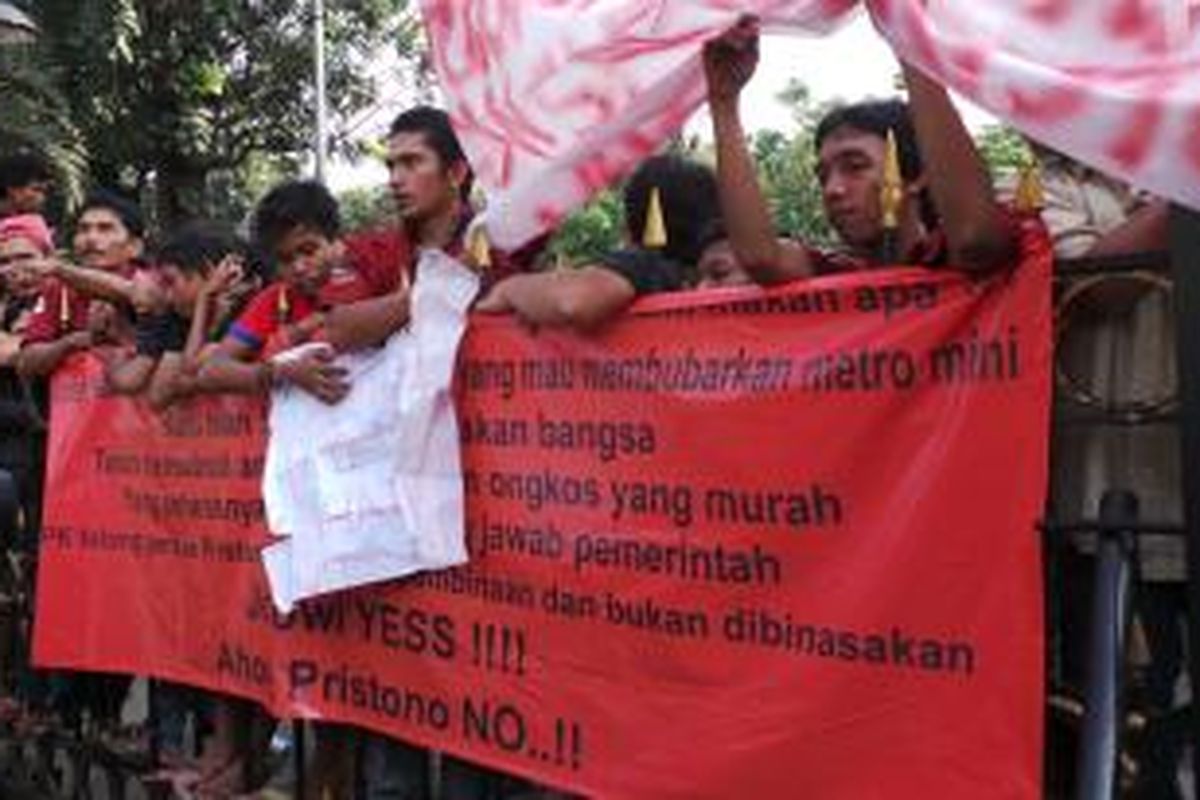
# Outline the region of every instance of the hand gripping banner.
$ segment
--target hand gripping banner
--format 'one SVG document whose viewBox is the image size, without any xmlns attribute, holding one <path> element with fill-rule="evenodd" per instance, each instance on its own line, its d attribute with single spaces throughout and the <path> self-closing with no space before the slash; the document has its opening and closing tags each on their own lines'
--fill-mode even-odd
<svg viewBox="0 0 1200 800">
<path fill-rule="evenodd" d="M 601 188 L 621 178 L 662 145 L 705 100 L 705 90 L 699 57 L 703 43 L 730 28 L 745 14 L 758 16 L 767 32 L 823 35 L 837 28 L 861 4 L 851 0 L 421 0 L 434 63 L 459 135 L 489 196 L 488 226 L 495 243 L 512 248 L 548 229 Z M 961 0 L 871 0 L 863 4 L 896 54 L 1012 125 L 1053 147 L 1145 189 L 1200 209 L 1200 15 L 1200 0 L 1023 0 L 966 2 Z"/>
<path fill-rule="evenodd" d="M 36 630 L 36 659 L 43 666 L 140 673 L 256 699 L 274 712 L 348 722 L 588 795 L 619 798 L 904 797 L 1035 798 L 1039 793 L 1043 680 L 1038 518 L 1046 481 L 1050 332 L 1048 247 L 1040 244 L 1018 271 L 984 279 L 905 269 L 824 278 L 767 291 L 744 289 L 654 298 L 596 338 L 526 331 L 507 319 L 473 319 L 457 372 L 470 562 L 464 567 L 307 602 L 285 618 L 270 605 L 257 550 L 266 542 L 259 492 L 264 410 L 245 399 L 211 399 L 154 416 L 141 403 L 105 394 L 97 362 L 79 358 L 56 376 Z"/>
</svg>

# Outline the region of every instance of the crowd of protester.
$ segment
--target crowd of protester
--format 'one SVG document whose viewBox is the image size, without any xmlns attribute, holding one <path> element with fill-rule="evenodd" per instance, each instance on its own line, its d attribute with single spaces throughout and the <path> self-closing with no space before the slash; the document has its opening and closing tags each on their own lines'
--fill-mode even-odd
<svg viewBox="0 0 1200 800">
<path fill-rule="evenodd" d="M 336 199 L 317 181 L 292 181 L 273 188 L 257 205 L 245 239 L 230 225 L 199 219 L 149 238 L 138 205 L 116 193 L 98 189 L 76 210 L 71 236 L 56 239 L 42 215 L 52 177 L 38 159 L 19 154 L 0 161 L 0 466 L 12 473 L 22 505 L 18 539 L 6 545 L 32 560 L 39 523 L 47 378 L 68 356 L 86 350 L 102 358 L 113 391 L 145 395 L 156 409 L 205 393 L 265 394 L 288 384 L 335 404 L 352 389 L 334 354 L 377 347 L 407 324 L 415 258 L 422 248 L 438 248 L 472 261 L 464 240 L 473 216 L 471 170 L 444 112 L 420 106 L 399 115 L 389 133 L 387 166 L 399 222 L 393 229 L 366 233 L 344 231 Z M 688 289 L 788 282 L 898 263 L 985 273 L 1008 268 L 1018 259 L 1019 227 L 1031 220 L 998 200 L 988 171 L 944 88 L 905 65 L 908 100 L 873 101 L 836 108 L 817 127 L 818 178 L 826 212 L 842 246 L 828 250 L 778 235 L 747 144 L 738 101 L 757 64 L 758 31 L 749 21 L 706 48 L 704 58 L 716 153 L 715 168 L 671 154 L 645 161 L 623 188 L 626 246 L 573 269 L 536 269 L 537 244 L 520 253 L 490 252 L 478 313 L 513 314 L 527 325 L 572 328 L 585 335 L 615 320 L 640 296 Z M 197 796 L 226 797 L 258 785 L 274 722 L 252 703 L 158 683 L 153 692 L 164 776 Z M 336 725 L 318 725 L 312 783 L 313 797 L 348 797 L 356 783 L 368 798 L 426 798 L 432 778 L 430 753 L 402 742 Z M 8 712 L 37 721 L 53 717 L 117 736 L 128 677 L 37 673 L 22 667 L 18 685 L 5 687 L 21 702 Z M 1064 254 L 1132 252 L 1162 245 L 1163 204 L 1133 200 L 1117 209 L 1080 245 L 1079 221 L 1048 218 Z M 1151 591 L 1145 605 L 1154 701 L 1168 707 L 1179 666 L 1179 638 L 1175 594 Z M 523 781 L 447 757 L 438 772 L 442 796 L 456 798 L 530 796 L 542 791 Z M 1057 454 L 1060 487 L 1091 469 L 1086 442 Z M 897 208 L 888 209 L 885 194 L 889 135 L 894 136 L 901 179 Z M 189 718 L 201 733 L 199 753 L 186 752 L 183 731 Z M 650 243 L 651 205 L 661 206 L 662 241 Z M 282 357 L 297 345 L 316 340 L 331 346 Z M 1146 458 L 1175 463 L 1159 446 L 1148 448 Z M 1173 777 L 1146 796 L 1171 797 Z M 1175 474 L 1169 465 L 1155 479 L 1168 484 Z"/>
</svg>

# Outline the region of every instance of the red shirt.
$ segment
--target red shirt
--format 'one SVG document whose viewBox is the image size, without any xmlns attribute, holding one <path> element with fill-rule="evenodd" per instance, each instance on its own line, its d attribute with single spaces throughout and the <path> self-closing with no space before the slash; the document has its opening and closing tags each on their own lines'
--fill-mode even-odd
<svg viewBox="0 0 1200 800">
<path fill-rule="evenodd" d="M 842 251 L 830 251 L 807 248 L 817 275 L 858 271 L 889 266 L 918 266 L 929 267 L 954 266 L 950 261 L 949 243 L 942 228 L 937 227 L 927 233 L 910 247 L 908 251 L 897 258 L 894 264 L 886 264 L 875 259 Z M 1002 204 L 1001 209 L 1004 224 L 1007 228 L 1011 241 L 1015 243 L 1022 240 L 1023 230 L 1028 216 Z"/>
<path fill-rule="evenodd" d="M 267 287 L 254 298 L 230 329 L 229 335 L 256 352 L 274 349 L 271 343 L 287 325 L 297 323 L 319 311 L 393 293 L 400 289 L 402 273 L 412 282 L 416 266 L 417 251 L 402 230 L 391 229 L 350 235 L 343 239 L 346 255 L 344 266 L 334 271 L 315 299 L 307 297 L 279 282 Z M 491 252 L 492 266 L 485 272 L 484 283 L 488 284 L 519 271 L 516 260 L 493 248 Z M 462 252 L 462 240 L 456 240 L 446 251 L 454 257 Z M 538 251 L 527 247 L 531 258 Z"/>
<path fill-rule="evenodd" d="M 369 232 L 352 235 L 343 240 L 347 255 L 347 262 L 360 276 L 371 297 L 378 297 L 397 291 L 401 285 L 400 275 L 405 272 L 412 280 L 416 254 L 407 237 L 399 230 Z"/>
<path fill-rule="evenodd" d="M 371 288 L 371 296 L 381 296 L 399 290 L 401 269 L 406 273 L 410 283 L 414 279 L 418 252 L 404 230 L 390 229 L 353 235 L 344 239 L 349 261 Z M 483 273 L 482 278 L 485 288 L 504 278 L 530 268 L 549 240 L 549 236 L 542 236 L 511 254 L 491 247 L 489 252 L 491 264 Z M 464 247 L 463 236 L 471 220 L 471 216 L 463 216 L 455 239 L 445 250 L 453 258 L 461 258 Z"/>
<path fill-rule="evenodd" d="M 262 350 L 273 337 L 287 325 L 301 321 L 319 310 L 317 303 L 311 298 L 293 289 L 283 282 L 276 282 L 263 289 L 251 300 L 238 318 L 231 326 L 227 334 L 256 353 Z"/>
<path fill-rule="evenodd" d="M 58 279 L 51 279 L 44 284 L 29 321 L 22 345 L 52 342 L 71 333 L 86 330 L 92 297 L 69 287 Z M 130 278 L 141 266 L 135 263 L 130 263 L 115 271 L 123 277 Z"/>
<path fill-rule="evenodd" d="M 230 328 L 229 335 L 256 353 L 275 349 L 271 342 L 289 325 L 300 322 L 318 311 L 392 293 L 400 288 L 402 269 L 411 272 L 411 249 L 403 236 L 397 231 L 384 231 L 349 236 L 343 240 L 346 256 L 344 265 L 334 269 L 316 297 L 305 295 L 281 281 L 271 284 L 254 297 Z"/>
<path fill-rule="evenodd" d="M 868 257 L 844 251 L 832 250 L 822 250 L 810 247 L 807 248 L 816 275 L 824 275 L 860 271 L 894 265 Z M 922 266 L 929 267 L 946 265 L 948 258 L 948 250 L 946 238 L 942 230 L 937 228 L 915 243 L 907 252 L 896 259 L 894 266 Z"/>
</svg>

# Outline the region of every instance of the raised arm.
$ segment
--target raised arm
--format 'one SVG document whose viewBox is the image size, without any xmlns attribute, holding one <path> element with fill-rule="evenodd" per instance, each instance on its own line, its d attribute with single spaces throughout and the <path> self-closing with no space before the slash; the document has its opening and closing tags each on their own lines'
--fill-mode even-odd
<svg viewBox="0 0 1200 800">
<path fill-rule="evenodd" d="M 956 266 L 976 270 L 987 270 L 1009 263 L 1015 254 L 1016 244 L 995 197 L 989 173 L 945 88 L 907 63 L 903 63 L 903 73 L 909 92 L 911 116 L 925 167 L 925 174 L 947 241 L 951 263 Z"/>
<path fill-rule="evenodd" d="M 704 51 L 704 61 L 717 158 L 717 174 L 724 225 L 734 254 L 738 262 L 757 283 L 770 284 L 811 276 L 814 272 L 811 260 L 803 247 L 780 240 L 776 234 L 771 214 L 758 180 L 757 171 L 749 150 L 739 111 L 739 99 L 742 90 L 755 71 L 758 59 L 758 24 L 746 19 L 732 31 L 707 45 Z"/>
</svg>

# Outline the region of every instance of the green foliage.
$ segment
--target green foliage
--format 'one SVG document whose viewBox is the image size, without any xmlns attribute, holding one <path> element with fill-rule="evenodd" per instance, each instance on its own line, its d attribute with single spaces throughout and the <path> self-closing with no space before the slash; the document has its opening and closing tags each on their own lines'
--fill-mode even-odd
<svg viewBox="0 0 1200 800">
<path fill-rule="evenodd" d="M 249 179 L 240 173 L 273 159 L 278 167 L 294 166 L 311 145 L 314 133 L 311 4 L 285 0 L 29 0 L 28 7 L 43 29 L 40 49 L 88 149 L 94 181 L 153 195 L 161 223 L 197 214 L 227 213 L 237 215 L 253 198 L 224 194 L 240 192 Z M 413 10 L 408 0 L 342 0 L 327 7 L 329 98 L 335 125 L 371 102 L 376 90 L 367 69 L 385 43 L 406 54 L 414 48 Z"/>
<path fill-rule="evenodd" d="M 812 242 L 828 242 L 832 235 L 824 216 L 820 190 L 816 177 L 816 159 L 813 143 L 813 133 L 824 108 L 812 103 L 807 87 L 799 81 L 792 81 L 780 96 L 780 100 L 790 107 L 796 123 L 795 130 L 789 133 L 772 130 L 759 131 L 751 136 L 748 143 L 759 170 L 761 184 L 780 234 Z M 559 229 L 548 248 L 552 256 L 574 262 L 586 261 L 619 245 L 623 232 L 620 191 L 618 187 L 601 194 L 591 203 L 568 219 Z M 666 147 L 668 151 L 712 163 L 712 147 L 693 137 L 675 136 Z"/>
<path fill-rule="evenodd" d="M 748 142 L 777 229 L 781 235 L 816 244 L 832 244 L 836 236 L 826 220 L 817 173 L 815 131 L 820 120 L 830 109 L 829 105 L 814 103 L 807 86 L 793 79 L 777 98 L 791 110 L 794 125 L 789 131 L 761 130 L 751 135 Z M 561 226 L 550 247 L 552 255 L 576 262 L 589 259 L 619 244 L 622 228 L 619 189 L 605 192 Z M 976 138 L 981 154 L 995 175 L 1012 174 L 1032 157 L 1022 134 L 1007 126 L 994 125 L 984 128 Z M 711 145 L 677 135 L 666 146 L 670 151 L 708 161 L 712 160 Z"/>
<path fill-rule="evenodd" d="M 338 198 L 344 230 L 351 231 L 380 229 L 395 225 L 397 217 L 393 198 L 385 187 L 373 187 L 371 188 L 356 188 L 340 193 Z"/>
<path fill-rule="evenodd" d="M 24 45 L 0 48 L 0 143 L 0 152 L 25 151 L 39 154 L 56 174 L 58 183 L 66 200 L 71 203 L 80 199 L 86 168 L 87 150 L 80 131 L 73 121 L 67 102 L 40 66 L 33 51 Z"/>
<path fill-rule="evenodd" d="M 976 143 L 984 160 L 989 167 L 994 177 L 1013 174 L 1031 160 L 1033 156 L 1028 144 L 1024 137 L 1014 129 L 1005 125 L 988 125 L 976 137 Z"/>
<path fill-rule="evenodd" d="M 778 99 L 790 109 L 795 125 L 794 131 L 787 133 L 770 130 L 758 132 L 751 137 L 750 148 L 760 171 L 760 177 L 777 229 L 781 235 L 808 242 L 825 243 L 832 241 L 833 235 L 825 217 L 817 174 L 817 157 L 815 147 L 815 131 L 820 118 L 828 111 L 828 106 L 814 103 L 809 90 L 800 80 L 792 79 L 784 90 L 778 95 Z"/>
<path fill-rule="evenodd" d="M 551 257 L 573 263 L 582 263 L 593 260 L 604 253 L 619 247 L 624 233 L 623 212 L 619 194 L 613 190 L 606 190 L 593 199 L 589 204 L 566 220 L 556 232 L 547 249 Z"/>
</svg>

